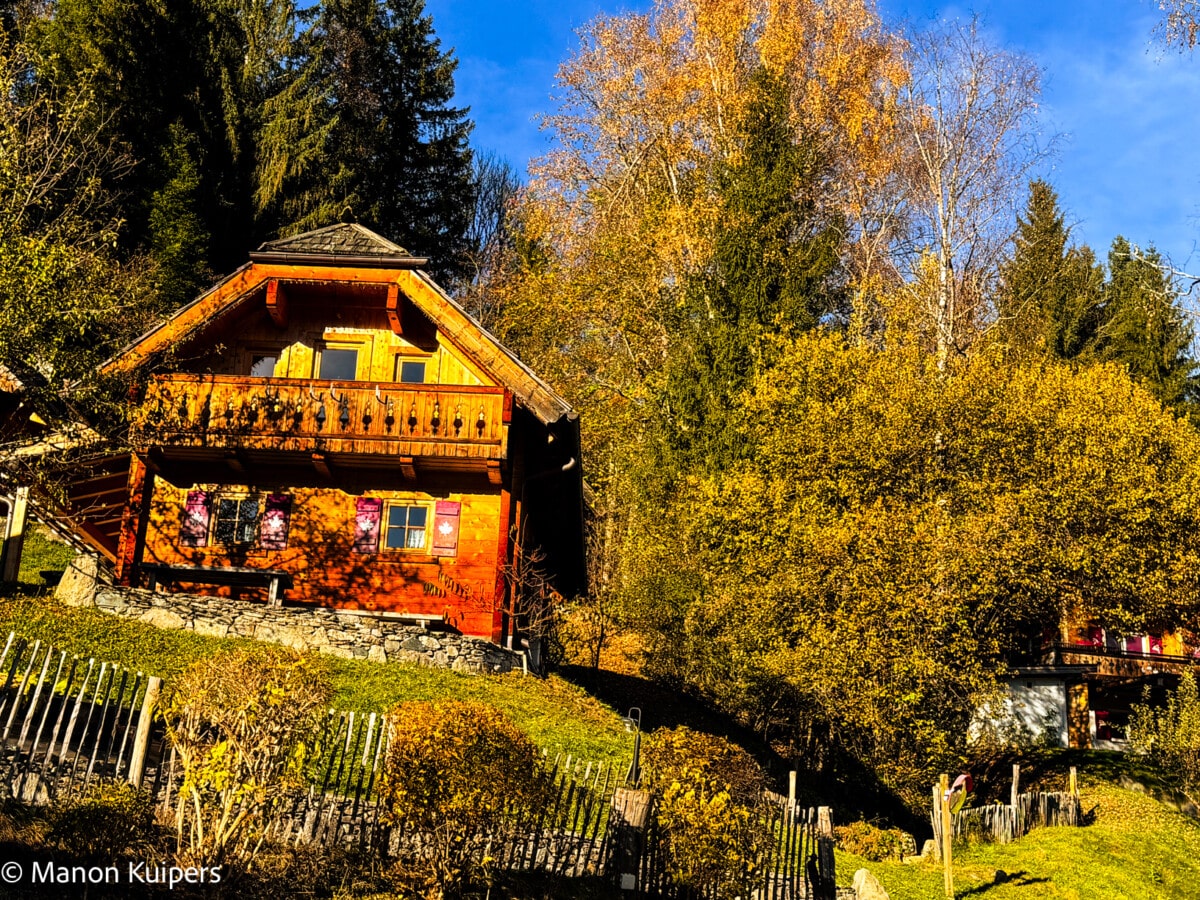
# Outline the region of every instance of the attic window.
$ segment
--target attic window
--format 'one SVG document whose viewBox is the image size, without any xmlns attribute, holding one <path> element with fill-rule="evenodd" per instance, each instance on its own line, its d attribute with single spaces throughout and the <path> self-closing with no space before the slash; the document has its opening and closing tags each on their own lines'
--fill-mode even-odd
<svg viewBox="0 0 1200 900">
<path fill-rule="evenodd" d="M 262 352 L 251 354 L 250 377 L 271 377 L 274 375 L 276 366 L 278 362 L 278 354 Z"/>
<path fill-rule="evenodd" d="M 399 369 L 397 381 L 404 383 L 425 383 L 426 363 L 422 361 L 398 361 L 398 369 Z"/>
<path fill-rule="evenodd" d="M 318 378 L 322 380 L 337 381 L 355 381 L 357 376 L 358 351 L 353 349 L 336 349 L 326 348 L 321 352 Z"/>
</svg>

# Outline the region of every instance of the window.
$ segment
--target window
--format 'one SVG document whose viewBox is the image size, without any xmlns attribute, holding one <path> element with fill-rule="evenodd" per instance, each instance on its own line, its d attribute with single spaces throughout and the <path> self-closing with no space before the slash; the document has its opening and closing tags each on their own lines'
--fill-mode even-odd
<svg viewBox="0 0 1200 900">
<path fill-rule="evenodd" d="M 410 361 L 398 360 L 398 376 L 396 380 L 401 383 L 425 383 L 426 362 L 422 361 Z"/>
<path fill-rule="evenodd" d="M 257 537 L 260 501 L 256 498 L 220 498 L 217 502 L 214 533 L 214 543 L 221 545 L 242 544 L 253 544 Z"/>
<path fill-rule="evenodd" d="M 278 360 L 278 353 L 256 352 L 251 354 L 250 373 L 251 377 L 273 377 Z"/>
<path fill-rule="evenodd" d="M 353 381 L 357 379 L 358 350 L 353 349 L 327 348 L 321 350 L 318 374 L 318 379 L 332 381 Z"/>
<path fill-rule="evenodd" d="M 426 526 L 428 509 L 423 506 L 400 504 L 389 504 L 387 508 L 387 516 L 384 548 L 391 550 L 424 550 L 426 546 Z"/>
</svg>

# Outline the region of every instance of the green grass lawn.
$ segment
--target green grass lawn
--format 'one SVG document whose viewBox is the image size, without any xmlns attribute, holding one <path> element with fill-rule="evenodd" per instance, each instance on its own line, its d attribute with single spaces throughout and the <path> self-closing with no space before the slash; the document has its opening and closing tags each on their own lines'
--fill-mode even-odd
<svg viewBox="0 0 1200 900">
<path fill-rule="evenodd" d="M 1143 794 L 1125 790 L 1106 780 L 1100 780 L 1086 768 L 1081 769 L 1081 800 L 1085 813 L 1094 810 L 1095 822 L 1083 828 L 1039 828 L 1012 844 L 980 844 L 955 849 L 955 897 L 988 900 L 1194 900 L 1200 896 L 1200 823 Z M 945 896 L 940 865 L 932 862 L 911 864 L 870 862 L 839 851 L 837 862 L 838 880 L 849 885 L 857 868 L 864 867 L 874 873 L 893 900 L 940 900 Z M 1113 767 L 1111 758 L 1098 758 L 1097 770 L 1107 777 Z"/>
<path fill-rule="evenodd" d="M 470 675 L 421 666 L 321 657 L 327 664 L 335 694 L 333 704 L 340 709 L 383 712 L 403 700 L 468 699 L 488 703 L 506 712 L 540 746 L 554 755 L 560 751 L 588 761 L 626 760 L 632 753 L 632 742 L 618 715 L 582 690 L 557 676 L 541 679 L 516 673 L 499 676 Z M 168 683 L 194 661 L 228 649 L 256 644 L 252 640 L 203 637 L 189 631 L 162 630 L 142 623 L 124 620 L 95 609 L 63 607 L 46 592 L 24 587 L 0 599 L 0 647 L 11 630 L 30 640 L 42 640 L 66 651 L 158 675 Z"/>
</svg>

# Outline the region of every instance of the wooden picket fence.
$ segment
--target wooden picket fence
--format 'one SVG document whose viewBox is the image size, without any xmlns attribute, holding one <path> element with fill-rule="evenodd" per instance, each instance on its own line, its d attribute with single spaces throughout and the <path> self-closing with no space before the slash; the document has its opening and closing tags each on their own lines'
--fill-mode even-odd
<svg viewBox="0 0 1200 900">
<path fill-rule="evenodd" d="M 1078 827 L 1082 825 L 1081 805 L 1077 794 L 1069 791 L 1059 792 L 1029 792 L 1018 795 L 1015 804 L 996 804 L 964 809 L 952 814 L 953 838 L 958 841 L 977 840 L 1002 843 L 1012 842 L 1035 828 L 1058 826 Z M 934 801 L 931 819 L 935 835 L 941 834 L 941 803 Z M 940 846 L 936 851 L 940 857 Z"/>
<path fill-rule="evenodd" d="M 764 853 L 756 862 L 740 890 L 734 892 L 731 896 L 749 896 L 758 900 L 834 900 L 836 893 L 832 819 L 829 807 L 801 808 L 792 803 L 767 803 L 759 810 L 770 838 Z M 719 900 L 730 895 L 714 884 L 702 892 L 673 882 L 670 874 L 667 842 L 652 814 L 646 836 L 646 852 L 642 855 L 637 882 L 644 894 L 676 900 Z"/>
<path fill-rule="evenodd" d="M 156 800 L 163 821 L 174 821 L 184 772 L 168 740 L 164 722 L 153 714 L 162 681 L 123 667 L 74 656 L 58 648 L 10 634 L 0 656 L 0 789 L 28 802 L 45 803 L 82 794 L 99 781 L 126 781 L 146 788 Z M 702 896 L 674 885 L 669 873 L 667 840 L 657 829 L 649 795 L 625 783 L 626 769 L 613 763 L 597 764 L 561 755 L 547 763 L 551 784 L 548 802 L 535 811 L 513 811 L 500 834 L 482 836 L 477 850 L 499 871 L 540 873 L 569 878 L 589 876 L 632 877 L 634 895 L 685 899 Z M 317 742 L 306 788 L 283 797 L 269 835 L 282 844 L 367 849 L 388 858 L 420 850 L 421 836 L 401 834 L 386 825 L 378 792 L 393 724 L 388 715 L 331 710 Z M 822 900 L 833 897 L 833 827 L 828 809 L 803 809 L 776 795 L 768 795 L 759 811 L 772 838 L 768 851 L 757 862 L 751 896 L 760 900 Z M 628 854 L 626 809 L 628 798 L 642 798 L 642 820 L 636 831 L 634 857 Z M 706 900 L 724 900 L 715 890 L 703 895 Z"/>
<path fill-rule="evenodd" d="M 95 781 L 129 778 L 134 772 L 139 783 L 146 766 L 150 719 L 143 713 L 148 693 L 152 699 L 159 681 L 138 672 L 92 659 L 85 660 L 40 641 L 29 642 L 11 632 L 0 655 L 0 777 L 12 796 L 36 803 L 84 792 Z"/>
</svg>

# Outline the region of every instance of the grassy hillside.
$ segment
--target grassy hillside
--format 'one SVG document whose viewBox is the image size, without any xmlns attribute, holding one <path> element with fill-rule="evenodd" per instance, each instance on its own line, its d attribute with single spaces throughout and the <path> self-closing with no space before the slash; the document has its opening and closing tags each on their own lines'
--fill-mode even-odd
<svg viewBox="0 0 1200 900">
<path fill-rule="evenodd" d="M 1111 782 L 1112 760 L 1098 758 L 1091 773 L 1085 768 L 1080 775 L 1082 808 L 1094 816 L 1094 823 L 1084 828 L 1039 828 L 1013 844 L 980 844 L 955 850 L 955 897 L 984 897 L 988 900 L 1194 900 L 1200 896 L 1200 823 L 1145 795 L 1124 789 Z M 857 868 L 868 868 L 888 891 L 893 900 L 941 900 L 944 896 L 941 869 L 937 863 L 878 863 L 839 853 L 837 864 L 839 881 L 849 884 Z"/>
<path fill-rule="evenodd" d="M 403 664 L 324 658 L 335 688 L 334 705 L 345 710 L 384 711 L 402 700 L 429 700 L 448 697 L 478 700 L 503 709 L 537 744 L 553 753 L 562 751 L 584 759 L 600 761 L 629 758 L 633 746 L 618 715 L 579 688 L 556 676 L 542 679 L 515 674 L 500 676 L 465 675 L 443 670 Z M 168 682 L 195 661 L 226 649 L 253 644 L 252 640 L 203 637 L 188 631 L 171 631 L 117 618 L 99 610 L 65 607 L 44 593 L 31 592 L 27 587 L 0 599 L 0 647 L 11 630 L 31 640 L 42 640 L 69 652 L 117 664 L 163 677 Z"/>
</svg>

